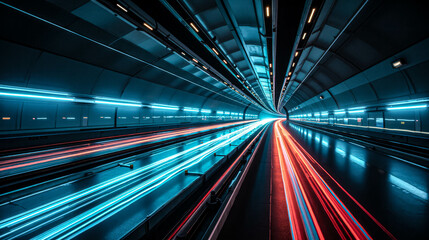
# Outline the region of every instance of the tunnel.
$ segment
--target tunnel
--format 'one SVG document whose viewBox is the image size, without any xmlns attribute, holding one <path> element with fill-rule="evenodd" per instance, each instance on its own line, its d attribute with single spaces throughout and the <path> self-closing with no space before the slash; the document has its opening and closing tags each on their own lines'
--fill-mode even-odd
<svg viewBox="0 0 429 240">
<path fill-rule="evenodd" d="M 296 239 L 429 239 L 429 53 L 429 6 L 426 1 L 373 0 L 41 0 L 0 0 L 1 35 L 0 44 L 0 239 L 187 239 Z"/>
</svg>

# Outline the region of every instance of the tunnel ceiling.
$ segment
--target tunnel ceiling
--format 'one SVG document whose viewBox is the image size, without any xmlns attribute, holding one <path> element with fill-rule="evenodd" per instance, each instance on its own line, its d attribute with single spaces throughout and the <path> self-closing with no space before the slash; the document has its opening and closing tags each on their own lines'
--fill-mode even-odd
<svg viewBox="0 0 429 240">
<path fill-rule="evenodd" d="M 22 70 L 27 71 L 27 76 L 41 74 L 46 70 L 33 67 L 53 62 L 59 74 L 64 71 L 64 64 L 72 64 L 74 74 L 68 74 L 54 84 L 40 82 L 40 86 L 59 88 L 76 80 L 72 77 L 77 74 L 87 75 L 94 79 L 91 87 L 106 81 L 105 92 L 113 92 L 107 88 L 114 88 L 115 96 L 121 97 L 133 81 L 139 79 L 228 103 L 251 107 L 273 113 L 284 111 L 284 107 L 289 111 L 313 104 L 325 108 L 339 108 L 363 102 L 368 97 L 372 102 L 383 101 L 395 95 L 387 90 L 378 88 L 374 76 L 365 75 L 366 86 L 347 83 L 384 61 L 388 63 L 400 53 L 428 38 L 428 29 L 425 25 L 429 19 L 423 2 L 379 1 L 315 0 L 311 1 L 219 0 L 151 0 L 147 1 L 125 0 L 116 1 L 110 0 L 88 1 L 35 0 L 31 1 L 4 1 L 1 10 L 3 19 L 17 24 L 7 24 L 3 26 L 2 41 L 6 42 L 3 52 L 12 56 L 17 50 L 27 57 Z M 389 69 L 376 76 L 387 79 L 391 74 L 398 87 L 402 84 L 417 86 L 413 76 L 421 76 L 420 68 L 396 75 Z M 89 84 L 65 90 L 79 94 L 94 94 Z M 107 80 L 113 76 L 117 76 L 117 83 Z M 410 89 L 411 94 L 422 92 L 418 89 Z M 320 96 L 333 101 L 324 103 Z M 62 58 L 67 58 L 69 62 L 60 64 Z M 418 64 L 410 61 L 408 67 Z"/>
<path fill-rule="evenodd" d="M 414 1 L 325 1 L 322 8 L 318 14 L 314 27 L 306 35 L 307 40 L 302 40 L 302 34 L 296 48 L 298 56 L 292 58 L 289 64 L 289 69 L 292 73 L 290 79 L 285 85 L 281 105 L 285 105 L 288 110 L 293 110 L 311 105 L 314 111 L 336 109 L 353 106 L 387 101 L 397 98 L 407 99 L 427 96 L 427 89 L 419 83 L 419 79 L 424 77 L 422 70 L 423 66 L 414 67 L 414 65 L 422 64 L 429 59 L 411 57 L 410 52 L 414 48 L 418 48 L 420 52 L 427 52 L 428 45 L 425 41 L 429 35 L 427 24 L 429 19 L 424 2 Z M 407 63 L 403 68 L 395 70 L 392 66 L 392 62 L 403 57 Z M 397 95 L 398 91 L 402 91 L 403 95 Z"/>
<path fill-rule="evenodd" d="M 228 79 L 222 77 L 215 69 L 208 71 L 202 67 L 203 62 L 197 63 L 175 50 L 168 41 L 162 41 L 162 36 L 152 35 L 113 12 L 100 2 L 92 1 L 76 1 L 66 4 L 62 1 L 34 1 L 30 2 L 6 1 L 1 4 L 2 20 L 15 23 L 2 26 L 2 58 L 4 62 L 2 69 L 2 84 L 40 88 L 49 90 L 65 91 L 80 96 L 100 94 L 104 96 L 121 98 L 125 97 L 124 93 L 135 96 L 142 95 L 154 95 L 146 89 L 137 88 L 135 83 L 146 81 L 191 93 L 207 98 L 245 107 L 250 104 L 257 108 L 258 104 L 252 104 L 253 100 L 237 89 L 232 89 L 223 83 L 231 84 Z M 175 93 L 159 92 L 158 98 L 172 98 Z"/>
</svg>

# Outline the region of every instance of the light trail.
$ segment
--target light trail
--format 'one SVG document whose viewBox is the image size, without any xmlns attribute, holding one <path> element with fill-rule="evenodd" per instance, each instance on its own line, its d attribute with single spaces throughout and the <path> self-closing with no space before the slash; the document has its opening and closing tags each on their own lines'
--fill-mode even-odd
<svg viewBox="0 0 429 240">
<path fill-rule="evenodd" d="M 372 239 L 368 233 L 341 200 L 320 174 L 328 175 L 329 179 L 334 181 L 346 195 L 351 199 L 385 232 L 388 237 L 394 239 L 393 235 L 386 229 L 330 176 L 296 141 L 283 126 L 280 119 L 274 124 L 275 150 L 278 152 L 284 189 L 286 198 L 292 236 L 295 239 L 324 239 L 325 234 L 333 234 L 331 229 L 335 229 L 334 234 L 343 239 Z M 329 224 L 326 224 L 326 219 L 329 219 Z M 320 173 L 315 169 L 319 169 Z"/>
<path fill-rule="evenodd" d="M 220 124 L 209 126 L 186 129 L 169 132 L 158 133 L 158 134 L 148 136 L 127 138 L 126 139 L 112 140 L 100 142 L 92 145 L 82 145 L 57 149 L 56 151 L 48 150 L 48 153 L 40 153 L 27 156 L 23 156 L 20 153 L 17 157 L 13 156 L 9 156 L 0 158 L 0 174 L 5 171 L 26 168 L 24 167 L 34 166 L 38 164 L 50 163 L 55 162 L 60 160 L 64 160 L 87 156 L 98 153 L 116 151 L 135 147 L 141 144 L 164 140 L 198 133 L 235 125 L 250 122 L 248 121 L 241 121 L 232 123 Z"/>
<path fill-rule="evenodd" d="M 192 218 L 196 211 L 201 207 L 203 203 L 205 203 L 212 192 L 220 183 L 236 164 L 237 162 L 241 160 L 246 151 L 249 147 L 255 140 L 258 137 L 255 137 L 248 145 L 248 147 L 243 151 L 241 153 L 235 160 L 228 168 L 219 178 L 207 192 L 194 208 L 189 212 L 183 220 L 173 231 L 167 239 L 170 240 L 177 236 L 176 235 L 187 222 L 188 220 Z M 272 119 L 267 119 L 263 122 L 267 123 L 272 121 Z"/>
<path fill-rule="evenodd" d="M 265 124 L 265 122 L 256 122 L 237 130 L 173 155 L 127 173 L 51 202 L 0 221 L 0 239 L 10 239 L 19 238 L 42 230 L 42 228 L 48 228 L 48 230 L 35 237 L 35 239 L 56 239 L 71 238 L 76 236 L 112 216 L 126 207 L 150 193 L 185 170 L 199 163 L 215 152 L 246 135 L 255 131 Z"/>
<path fill-rule="evenodd" d="M 288 212 L 291 225 L 291 230 L 293 239 L 304 239 L 307 237 L 310 239 L 324 239 L 317 221 L 315 221 L 315 216 L 307 197 L 304 197 L 302 185 L 297 178 L 296 171 L 292 165 L 288 155 L 283 153 L 287 152 L 285 143 L 279 131 L 278 125 L 280 124 L 281 120 L 276 121 L 274 126 L 275 132 L 275 136 L 282 176 Z"/>
</svg>

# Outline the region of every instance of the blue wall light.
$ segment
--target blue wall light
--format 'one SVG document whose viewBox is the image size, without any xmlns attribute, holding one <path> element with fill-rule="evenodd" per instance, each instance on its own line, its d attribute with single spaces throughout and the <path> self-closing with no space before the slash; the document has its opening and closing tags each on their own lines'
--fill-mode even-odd
<svg viewBox="0 0 429 240">
<path fill-rule="evenodd" d="M 138 101 L 119 99 L 106 97 L 94 96 L 95 97 L 90 96 L 74 97 L 70 96 L 71 94 L 63 92 L 58 92 L 47 90 L 21 87 L 9 86 L 0 84 L 0 90 L 3 89 L 3 91 L 0 91 L 0 97 L 21 98 L 26 98 L 46 100 L 66 101 L 78 103 L 97 104 L 101 104 L 117 106 L 140 107 L 148 107 L 154 109 L 170 110 L 177 111 L 182 108 L 177 106 L 158 104 L 144 104 Z M 183 111 L 194 112 L 199 112 L 207 114 L 211 114 L 213 110 L 207 109 L 203 109 L 188 107 L 183 107 Z M 226 114 L 228 115 L 231 114 L 230 112 L 218 111 L 216 113 L 221 115 Z M 239 116 L 243 116 L 242 112 Z"/>
<path fill-rule="evenodd" d="M 394 102 L 387 105 L 389 105 L 393 106 L 394 105 L 403 105 L 417 103 L 428 102 L 429 100 L 428 98 L 423 98 L 421 99 L 415 99 L 402 101 Z"/>
<path fill-rule="evenodd" d="M 109 101 L 95 100 L 94 103 L 101 104 L 113 105 L 122 106 L 138 107 L 142 107 L 143 106 L 142 104 L 132 103 L 117 102 Z"/>
<path fill-rule="evenodd" d="M 421 104 L 419 105 L 407 106 L 399 107 L 401 106 L 395 107 L 387 107 L 387 110 L 400 110 L 415 109 L 420 109 L 425 108 L 428 106 L 425 104 Z"/>
<path fill-rule="evenodd" d="M 363 110 L 357 110 L 349 111 L 347 112 L 353 114 L 356 113 L 363 113 L 366 111 L 362 109 Z"/>
<path fill-rule="evenodd" d="M 199 109 L 195 108 L 186 107 L 185 106 L 183 110 L 189 112 L 199 112 Z"/>
<path fill-rule="evenodd" d="M 47 90 L 30 88 L 22 87 L 11 86 L 5 85 L 1 85 L 0 83 L 0 89 L 10 90 L 15 91 L 22 91 L 26 92 L 39 93 L 56 95 L 69 96 L 70 94 L 62 92 L 59 92 Z"/>
<path fill-rule="evenodd" d="M 143 104 L 139 101 L 128 100 L 113 98 L 104 97 L 100 97 L 96 96 L 97 97 L 93 97 L 97 100 L 113 102 L 126 103 L 138 104 L 142 105 Z"/>
<path fill-rule="evenodd" d="M 165 105 L 150 105 L 149 107 L 154 108 L 152 109 L 157 109 L 172 110 L 179 110 L 179 107 L 175 106 Z"/>
<path fill-rule="evenodd" d="M 50 96 L 41 95 L 27 94 L 22 94 L 12 93 L 0 92 L 0 96 L 17 97 L 29 98 L 42 99 L 54 100 L 67 101 L 73 101 L 76 99 L 72 97 L 68 97 Z"/>
</svg>

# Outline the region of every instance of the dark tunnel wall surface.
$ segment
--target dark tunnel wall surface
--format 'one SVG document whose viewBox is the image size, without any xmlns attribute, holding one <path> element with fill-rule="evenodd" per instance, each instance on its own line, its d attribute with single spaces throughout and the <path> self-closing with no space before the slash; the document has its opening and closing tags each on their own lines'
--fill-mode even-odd
<svg viewBox="0 0 429 240">
<path fill-rule="evenodd" d="M 357 2 L 338 1 L 334 5 L 332 1 L 327 1 L 306 46 L 302 50 L 283 103 L 293 119 L 340 124 L 429 132 L 429 115 L 428 111 L 429 93 L 429 85 L 427 78 L 429 71 L 429 32 L 425 24 L 428 20 L 428 16 L 424 11 L 423 2 L 413 1 L 408 2 L 396 1 L 363 1 Z M 397 68 L 393 68 L 393 63 L 399 60 L 404 64 Z M 391 109 L 395 106 L 404 109 Z M 336 36 L 339 36 L 337 41 L 333 42 Z"/>
<path fill-rule="evenodd" d="M 105 13 L 105 9 L 91 1 L 82 1 L 77 4 L 63 5 L 64 9 L 60 9 L 43 1 L 36 1 L 22 5 L 31 10 L 31 4 L 43 4 L 37 8 L 33 8 L 37 15 L 50 22 L 43 21 L 1 4 L 1 17 L 3 21 L 16 23 L 2 29 L 0 44 L 0 62 L 0 91 L 10 93 L 10 87 L 19 87 L 23 89 L 13 90 L 13 94 L 32 93 L 34 89 L 43 95 L 45 91 L 55 91 L 77 98 L 89 99 L 108 98 L 114 101 L 136 101 L 146 106 L 157 104 L 173 106 L 180 110 L 154 109 L 147 107 L 117 106 L 81 102 L 69 102 L 4 95 L 0 95 L 0 131 L 39 129 L 97 127 L 132 126 L 144 124 L 166 124 L 171 123 L 255 119 L 261 111 L 251 106 L 247 109 L 245 117 L 243 114 L 248 102 L 233 91 L 223 85 L 175 53 L 147 35 L 128 26 L 126 22 L 110 13 Z M 75 30 L 79 34 L 72 34 L 68 30 Z"/>
<path fill-rule="evenodd" d="M 74 103 L 59 103 L 51 101 L 22 101 L 6 100 L 2 99 L 0 103 L 0 130 L 10 134 L 12 130 L 50 129 L 73 128 L 114 127 L 129 126 L 152 125 L 203 122 L 226 121 L 243 119 L 242 110 L 234 111 L 223 111 L 224 113 L 220 114 L 216 111 L 209 113 L 188 112 L 183 110 L 167 110 L 122 106 L 118 107 L 93 104 L 94 105 Z M 258 117 L 258 112 L 248 111 L 244 119 L 254 119 Z M 219 109 L 228 109 L 224 107 Z M 115 115 L 117 120 L 115 121 Z"/>
<path fill-rule="evenodd" d="M 306 101 L 300 105 L 299 109 L 292 111 L 292 115 L 299 119 L 304 119 L 324 122 L 328 122 L 331 117 L 331 123 L 401 129 L 429 132 L 429 114 L 427 108 L 408 109 L 394 111 L 388 110 L 389 107 L 398 106 L 412 107 L 425 105 L 428 101 L 427 97 L 429 94 L 429 85 L 427 82 L 427 76 L 429 72 L 429 38 L 368 69 Z M 407 65 L 399 69 L 392 68 L 392 62 L 399 58 L 407 59 Z M 350 109 L 343 114 L 339 114 L 346 109 Z M 365 112 L 359 112 L 359 109 L 365 110 Z M 323 95 L 323 101 L 319 98 Z M 320 115 L 324 112 L 324 116 Z"/>
</svg>

